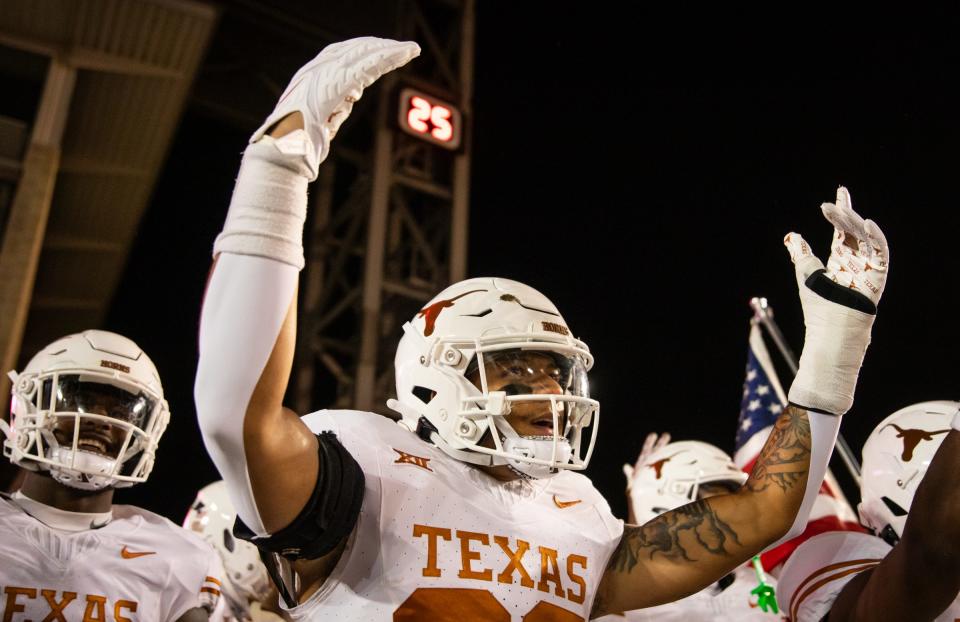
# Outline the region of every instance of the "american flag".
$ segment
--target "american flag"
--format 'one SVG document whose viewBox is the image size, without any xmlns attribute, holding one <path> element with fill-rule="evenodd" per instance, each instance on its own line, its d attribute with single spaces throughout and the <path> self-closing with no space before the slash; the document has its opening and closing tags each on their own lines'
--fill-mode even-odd
<svg viewBox="0 0 960 622">
<path fill-rule="evenodd" d="M 776 420 L 786 404 L 786 397 L 777 377 L 758 325 L 753 323 L 750 332 L 746 376 L 744 384 L 736 439 L 735 462 L 742 468 L 748 463 L 752 466 Z"/>
<path fill-rule="evenodd" d="M 734 459 L 735 463 L 746 472 L 750 472 L 777 418 L 787 403 L 786 397 L 763 339 L 760 327 L 753 322 L 750 332 L 747 364 L 737 432 Z M 841 530 L 863 531 L 852 508 L 843 494 L 829 469 L 812 509 L 805 531 L 800 536 L 763 553 L 761 559 L 764 568 L 769 571 L 782 564 L 801 543 L 818 533 Z"/>
</svg>

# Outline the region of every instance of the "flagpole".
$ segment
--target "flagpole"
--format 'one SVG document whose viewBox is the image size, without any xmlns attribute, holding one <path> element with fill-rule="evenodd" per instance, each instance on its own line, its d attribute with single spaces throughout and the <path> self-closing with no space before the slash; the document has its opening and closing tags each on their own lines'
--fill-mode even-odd
<svg viewBox="0 0 960 622">
<path fill-rule="evenodd" d="M 777 347 L 794 377 L 798 370 L 797 357 L 787 343 L 782 333 L 773 318 L 773 313 L 765 297 L 755 297 L 750 300 L 750 306 L 754 314 L 753 319 L 765 329 Z M 858 460 L 842 434 L 838 433 L 836 448 L 840 457 L 858 486 L 861 482 L 861 470 Z"/>
</svg>

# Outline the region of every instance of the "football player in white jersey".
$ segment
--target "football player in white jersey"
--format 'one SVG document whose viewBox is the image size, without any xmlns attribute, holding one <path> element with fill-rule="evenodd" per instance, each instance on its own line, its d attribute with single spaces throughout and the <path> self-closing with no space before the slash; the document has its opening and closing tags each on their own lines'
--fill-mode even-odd
<svg viewBox="0 0 960 622">
<path fill-rule="evenodd" d="M 860 521 L 873 535 L 848 531 L 823 533 L 802 544 L 787 562 L 779 578 L 781 603 L 793 622 L 857 622 L 861 621 L 908 622 L 954 622 L 960 619 L 960 491 L 957 481 L 960 463 L 960 402 L 932 401 L 907 406 L 884 419 L 869 436 L 863 448 Z"/>
<path fill-rule="evenodd" d="M 217 552 L 223 564 L 221 606 L 211 619 L 215 622 L 222 619 L 226 622 L 282 622 L 275 611 L 278 593 L 273 589 L 266 569 L 262 562 L 257 548 L 249 542 L 235 538 L 231 532 L 237 515 L 227 493 L 225 482 L 221 480 L 207 485 L 199 491 L 184 520 L 183 527 L 200 534 Z"/>
<path fill-rule="evenodd" d="M 853 212 L 845 188 L 822 210 L 836 231 L 826 270 L 798 234 L 784 238 L 794 262 L 807 327 L 805 347 L 790 399 L 746 484 L 736 492 L 696 501 L 663 514 L 642 526 L 622 526 L 586 477 L 577 473 L 588 463 L 599 418 L 598 403 L 589 396 L 587 374 L 593 358 L 548 298 L 526 285 L 499 278 L 473 279 L 451 285 L 406 324 L 395 357 L 397 398 L 388 404 L 401 415 L 400 425 L 373 413 L 320 411 L 302 418 L 282 406 L 295 342 L 297 278 L 304 264 L 302 239 L 307 184 L 314 178 L 337 130 L 366 86 L 419 54 L 417 44 L 361 37 L 329 46 L 298 72 L 246 149 L 224 229 L 214 245 L 214 262 L 202 311 L 195 399 L 206 446 L 226 482 L 239 517 L 238 531 L 273 555 L 270 570 L 291 616 L 297 620 L 575 620 L 657 605 L 700 591 L 734 570 L 763 548 L 800 531 L 818 491 L 843 413 L 849 408 L 887 272 L 888 245 L 879 229 Z"/>
<path fill-rule="evenodd" d="M 90 330 L 59 339 L 40 351 L 19 374 L 12 373 L 12 414 L 10 423 L 2 425 L 4 454 L 27 472 L 20 490 L 0 498 L 0 613 L 3 620 L 87 620 L 193 622 L 206 620 L 220 598 L 219 558 L 200 537 L 158 515 L 133 506 L 112 504 L 115 489 L 146 481 L 153 467 L 157 444 L 170 418 L 157 370 L 144 352 L 131 340 L 107 331 Z"/>
<path fill-rule="evenodd" d="M 747 474 L 738 468 L 727 454 L 713 445 L 697 441 L 670 442 L 670 436 L 650 434 L 634 466 L 624 465 L 627 482 L 629 517 L 632 524 L 644 524 L 665 512 L 697 500 L 735 492 L 747 479 Z M 758 605 L 758 597 L 750 593 L 759 585 L 755 570 L 748 566 L 741 566 L 704 590 L 671 603 L 603 618 L 603 622 L 641 622 L 650 621 L 675 622 L 764 622 L 779 619 L 773 612 L 765 613 Z M 776 581 L 767 578 L 766 584 L 773 587 Z"/>
</svg>

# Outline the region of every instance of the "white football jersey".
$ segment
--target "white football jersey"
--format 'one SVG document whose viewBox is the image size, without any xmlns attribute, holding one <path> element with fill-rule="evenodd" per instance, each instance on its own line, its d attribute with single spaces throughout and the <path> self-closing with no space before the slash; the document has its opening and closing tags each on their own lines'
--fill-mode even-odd
<svg viewBox="0 0 960 622">
<path fill-rule="evenodd" d="M 598 622 L 774 622 L 780 620 L 780 616 L 771 612 L 764 613 L 757 605 L 757 597 L 749 593 L 759 585 L 753 568 L 745 566 L 735 570 L 733 583 L 722 589 L 716 584 L 697 593 L 674 602 L 648 608 L 600 618 Z M 776 580 L 767 576 L 766 582 L 776 589 Z"/>
<path fill-rule="evenodd" d="M 869 534 L 845 531 L 820 534 L 810 539 L 797 548 L 784 567 L 779 578 L 781 604 L 792 622 L 820 622 L 826 616 L 845 585 L 858 574 L 877 566 L 892 548 L 881 538 Z M 934 622 L 954 622 L 960 618 L 960 598 L 936 618 Z"/>
<path fill-rule="evenodd" d="M 400 620 L 443 622 L 512 622 L 544 620 L 559 622 L 586 620 L 606 565 L 622 535 L 623 523 L 612 515 L 608 505 L 585 476 L 564 471 L 549 479 L 503 483 L 448 455 L 383 416 L 355 411 L 322 411 L 303 418 L 313 432 L 333 431 L 365 472 L 365 493 L 358 523 L 336 568 L 320 589 L 288 612 L 294 620 L 335 620 L 347 622 Z"/>
<path fill-rule="evenodd" d="M 256 602 L 250 603 L 249 610 L 249 614 L 245 616 L 240 616 L 236 615 L 229 605 L 225 594 L 220 600 L 214 612 L 210 614 L 209 622 L 284 622 L 284 619 L 272 612 L 264 610 L 261 604 Z"/>
<path fill-rule="evenodd" d="M 7 498 L 0 497 L 0 605 L 0 619 L 39 622 L 43 620 L 95 620 L 115 622 L 174 622 L 191 608 L 204 607 L 211 612 L 216 606 L 220 596 L 219 559 L 215 551 L 198 536 L 160 516 L 133 506 L 113 505 L 113 520 L 104 527 L 73 533 L 51 528 L 26 513 Z"/>
</svg>

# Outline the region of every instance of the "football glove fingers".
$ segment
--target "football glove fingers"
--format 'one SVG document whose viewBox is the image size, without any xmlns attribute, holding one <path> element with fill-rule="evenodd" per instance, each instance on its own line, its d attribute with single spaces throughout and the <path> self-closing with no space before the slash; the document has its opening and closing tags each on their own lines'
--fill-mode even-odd
<svg viewBox="0 0 960 622">
<path fill-rule="evenodd" d="M 251 142 L 257 142 L 278 122 L 293 112 L 302 113 L 305 132 L 310 142 L 306 149 L 305 157 L 312 175 L 311 180 L 316 178 L 318 167 L 328 154 L 331 141 L 351 111 L 354 103 L 362 96 L 363 90 L 383 75 L 404 65 L 420 53 L 420 47 L 415 42 L 403 42 L 373 37 L 361 37 L 329 45 L 295 74 L 272 112 L 261 127 L 251 136 Z"/>
<path fill-rule="evenodd" d="M 889 250 L 885 236 L 873 221 L 863 219 L 852 208 L 852 204 L 848 190 L 842 186 L 838 189 L 835 203 L 823 203 L 821 208 L 825 217 L 835 228 L 831 249 L 826 268 L 826 275 L 838 284 L 860 292 L 869 298 L 875 305 L 878 303 L 885 285 L 889 258 Z"/>
</svg>

